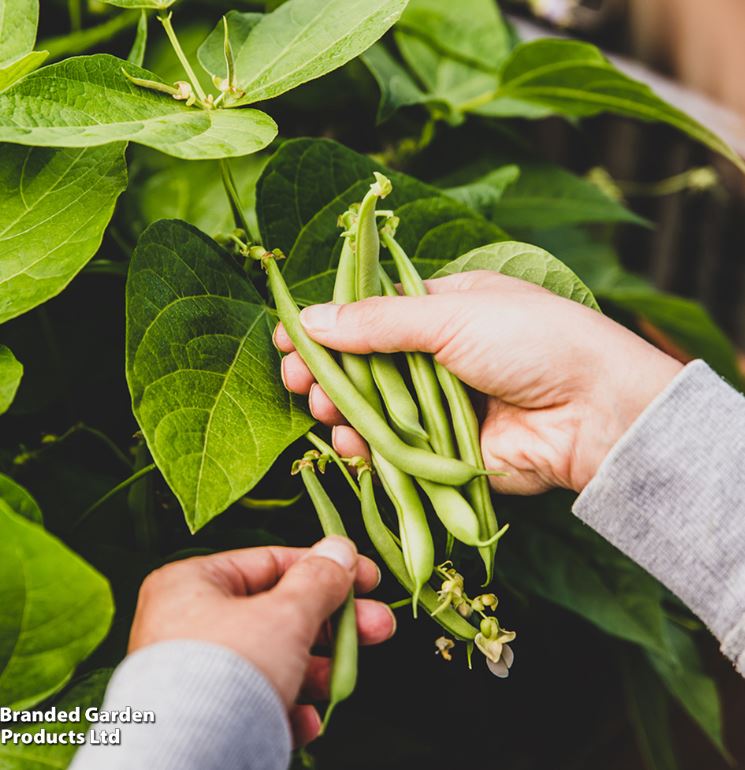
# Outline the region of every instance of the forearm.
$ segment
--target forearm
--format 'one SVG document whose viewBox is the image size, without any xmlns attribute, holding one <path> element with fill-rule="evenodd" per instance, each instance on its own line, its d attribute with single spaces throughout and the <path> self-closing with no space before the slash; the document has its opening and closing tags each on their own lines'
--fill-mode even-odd
<svg viewBox="0 0 745 770">
<path fill-rule="evenodd" d="M 689 364 L 647 409 L 611 451 L 574 505 L 576 515 L 650 572 L 678 596 L 705 622 L 739 670 L 745 676 L 745 400 L 700 361 Z"/>
<path fill-rule="evenodd" d="M 237 654 L 221 646 L 194 641 L 176 641 L 151 645 L 128 657 L 117 669 L 109 685 L 102 710 L 108 712 L 127 708 L 155 713 L 155 723 L 103 725 L 106 729 L 121 728 L 121 744 L 113 746 L 86 744 L 75 757 L 71 770 L 135 770 L 149 768 L 164 770 L 287 770 L 290 754 L 290 734 L 284 710 L 278 696 L 262 674 Z"/>
</svg>

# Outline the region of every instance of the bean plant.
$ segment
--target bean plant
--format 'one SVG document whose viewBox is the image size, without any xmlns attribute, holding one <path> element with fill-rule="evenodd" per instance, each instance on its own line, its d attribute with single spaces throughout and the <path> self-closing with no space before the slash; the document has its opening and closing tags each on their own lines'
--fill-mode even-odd
<svg viewBox="0 0 745 770">
<path fill-rule="evenodd" d="M 732 345 L 700 304 L 662 292 L 624 268 L 613 247 L 618 229 L 655 226 L 628 208 L 619 187 L 607 175 L 579 176 L 544 159 L 531 127 L 563 120 L 590 136 L 601 113 L 665 127 L 744 171 L 745 163 L 715 134 L 615 68 L 594 45 L 562 38 L 521 42 L 495 0 L 295 0 L 242 3 L 239 9 L 204 0 L 0 1 L 0 707 L 99 705 L 112 670 L 123 658 L 139 583 L 150 569 L 186 556 L 267 543 L 307 545 L 326 534 L 347 534 L 388 569 L 379 593 L 398 613 L 400 632 L 387 651 L 358 651 L 352 596 L 336 616 L 326 737 L 295 757 L 299 767 L 462 766 L 464 753 L 484 767 L 591 767 L 633 734 L 636 766 L 664 770 L 682 766 L 671 719 L 686 718 L 726 762 L 722 713 L 705 630 L 666 589 L 574 518 L 565 492 L 525 500 L 492 495 L 480 450 L 472 393 L 428 355 L 335 356 L 309 339 L 298 321 L 299 308 L 320 301 L 344 303 L 384 293 L 426 294 L 423 279 L 478 269 L 519 277 L 639 328 L 653 327 L 687 356 L 703 358 L 738 388 L 741 382 Z M 305 405 L 283 388 L 271 333 L 280 319 L 320 383 L 370 445 L 372 459 L 339 457 Z M 67 767 L 76 747 L 34 744 L 0 746 L 1 768 Z M 61 725 L 18 725 L 18 732 L 60 731 Z"/>
</svg>

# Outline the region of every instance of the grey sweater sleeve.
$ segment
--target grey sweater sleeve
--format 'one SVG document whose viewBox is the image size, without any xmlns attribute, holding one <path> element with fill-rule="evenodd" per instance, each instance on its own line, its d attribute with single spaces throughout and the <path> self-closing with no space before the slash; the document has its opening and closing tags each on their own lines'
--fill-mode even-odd
<svg viewBox="0 0 745 770">
<path fill-rule="evenodd" d="M 154 712 L 155 722 L 138 724 L 120 719 L 119 723 L 93 725 L 93 731 L 120 729 L 120 745 L 92 745 L 90 738 L 77 753 L 71 766 L 71 770 L 286 770 L 290 760 L 291 738 L 285 710 L 277 694 L 263 675 L 245 660 L 227 648 L 202 642 L 184 640 L 159 643 L 128 656 L 116 670 L 109 684 L 101 710 L 108 712 L 128 709 Z"/>
<path fill-rule="evenodd" d="M 649 406 L 610 452 L 594 477 L 575 502 L 573 510 L 577 516 L 666 585 L 706 623 L 740 673 L 745 677 L 745 399 L 702 362 L 690 363 Z"/>
</svg>

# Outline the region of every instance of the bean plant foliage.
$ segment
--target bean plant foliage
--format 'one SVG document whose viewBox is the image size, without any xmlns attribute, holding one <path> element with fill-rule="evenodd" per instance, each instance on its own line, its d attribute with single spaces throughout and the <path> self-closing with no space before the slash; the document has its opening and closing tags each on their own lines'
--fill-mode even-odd
<svg viewBox="0 0 745 770">
<path fill-rule="evenodd" d="M 397 220 L 396 239 L 423 278 L 490 269 L 542 286 L 634 326 L 653 325 L 686 354 L 703 358 L 740 387 L 733 346 L 698 303 L 661 292 L 627 271 L 613 249 L 618 228 L 648 228 L 654 225 L 629 208 L 612 183 L 600 184 L 547 161 L 524 137 L 538 120 L 562 117 L 589 133 L 599 113 L 664 124 L 743 169 L 745 166 L 723 140 L 621 72 L 595 46 L 570 40 L 519 41 L 494 0 L 313 0 L 241 4 L 237 9 L 210 1 L 107 0 L 107 4 L 2 0 L 0 5 L 0 705 L 14 708 L 100 704 L 110 671 L 124 657 L 138 583 L 146 573 L 165 562 L 196 553 L 275 542 L 304 545 L 321 535 L 312 509 L 289 465 L 309 450 L 308 431 L 321 434 L 303 399 L 287 394 L 271 336 L 278 316 L 262 267 L 251 254 L 280 255 L 277 265 L 298 307 L 331 300 L 344 241 L 338 218 L 365 197 L 375 178 L 391 180 L 392 191 L 382 206 Z M 641 759 L 649 770 L 679 767 L 670 713 L 687 715 L 726 759 L 718 689 L 701 652 L 709 643 L 701 626 L 653 579 L 570 515 L 571 498 L 562 492 L 528 500 L 494 498 L 500 520 L 512 525 L 500 544 L 491 588 L 502 600 L 499 613 L 517 621 L 517 661 L 508 684 L 436 638 L 443 631 L 422 612 L 415 622 L 401 609 L 402 637 L 380 677 L 399 682 L 416 659 L 425 697 L 412 695 L 402 708 L 439 704 L 430 719 L 442 720 L 441 681 L 474 705 L 447 707 L 453 721 L 444 733 L 461 734 L 475 752 L 498 745 L 501 765 L 526 765 L 524 756 L 539 749 L 510 743 L 506 703 L 515 703 L 513 727 L 529 714 L 532 736 L 552 729 L 535 699 L 567 685 L 559 662 L 591 647 L 605 704 L 591 713 L 599 734 L 601 717 L 617 725 L 624 698 Z M 336 767 L 334 748 L 362 740 L 379 767 L 431 760 L 456 750 L 413 722 L 408 735 L 395 705 L 374 712 L 382 746 L 365 743 L 353 720 L 335 722 L 320 747 L 317 767 Z M 75 747 L 61 745 L 0 746 L 0 768 L 67 767 Z M 372 553 L 349 487 L 331 463 L 323 476 L 355 541 Z M 585 735 L 564 723 L 556 766 L 577 757 Z M 348 708 L 364 716 L 366 700 L 384 697 L 363 677 L 377 654 L 363 655 L 361 689 Z M 459 544 L 451 554 L 467 582 L 475 587 L 483 576 Z M 443 534 L 434 538 L 439 563 L 451 552 Z M 396 278 L 389 251 L 381 251 L 382 267 Z M 306 752 L 297 761 L 305 767 L 315 760 Z"/>
</svg>

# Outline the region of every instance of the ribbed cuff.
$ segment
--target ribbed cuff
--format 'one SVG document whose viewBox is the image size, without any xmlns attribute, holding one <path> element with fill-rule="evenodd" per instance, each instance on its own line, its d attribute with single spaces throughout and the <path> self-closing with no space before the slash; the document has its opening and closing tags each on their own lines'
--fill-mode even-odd
<svg viewBox="0 0 745 770">
<path fill-rule="evenodd" d="M 724 652 L 745 672 L 745 629 L 742 625 L 745 614 L 745 399 L 700 360 L 687 365 L 649 406 L 607 455 L 596 475 L 574 503 L 574 513 L 672 590 L 703 620 L 722 643 Z"/>
<path fill-rule="evenodd" d="M 78 752 L 72 765 L 73 770 L 251 770 L 286 770 L 290 762 L 291 738 L 285 710 L 277 694 L 264 676 L 242 657 L 222 646 L 197 641 L 179 640 L 155 644 L 130 655 L 117 669 L 108 687 L 102 711 L 127 709 L 155 712 L 155 724 L 100 724 L 99 728 L 121 730 L 121 746 L 95 746 L 88 743 Z"/>
</svg>

